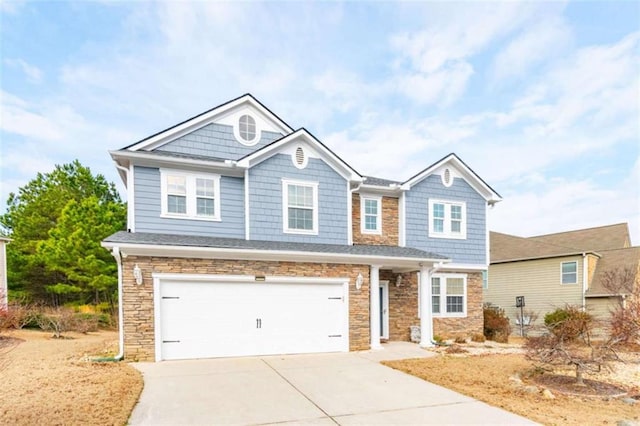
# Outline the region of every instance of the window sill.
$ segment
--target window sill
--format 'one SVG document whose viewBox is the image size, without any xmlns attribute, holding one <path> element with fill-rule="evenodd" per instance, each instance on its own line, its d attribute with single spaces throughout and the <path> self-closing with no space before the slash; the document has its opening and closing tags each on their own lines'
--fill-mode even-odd
<svg viewBox="0 0 640 426">
<path fill-rule="evenodd" d="M 459 235 L 457 234 L 441 234 L 429 233 L 428 236 L 430 238 L 445 239 L 449 239 L 466 240 L 466 234 Z"/>
<path fill-rule="evenodd" d="M 200 221 L 215 222 L 220 222 L 222 218 L 218 217 L 214 217 L 192 216 L 185 215 L 169 214 L 165 213 L 160 215 L 161 218 L 171 219 L 192 220 Z"/>
<path fill-rule="evenodd" d="M 362 230 L 361 228 L 361 234 L 366 235 L 382 235 L 382 234 L 381 230 L 376 231 L 374 230 Z"/>
<path fill-rule="evenodd" d="M 302 230 L 288 229 L 284 229 L 283 232 L 287 234 L 307 235 L 318 235 L 318 231 L 316 230 Z"/>
</svg>

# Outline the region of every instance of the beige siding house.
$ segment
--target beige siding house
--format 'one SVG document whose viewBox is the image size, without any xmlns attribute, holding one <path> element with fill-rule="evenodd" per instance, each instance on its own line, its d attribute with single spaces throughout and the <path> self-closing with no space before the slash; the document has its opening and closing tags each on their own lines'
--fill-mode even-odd
<svg viewBox="0 0 640 426">
<path fill-rule="evenodd" d="M 613 277 L 621 277 L 627 270 L 626 283 L 640 285 L 640 247 L 631 247 L 627 223 L 600 227 L 525 238 L 496 232 L 490 232 L 490 263 L 487 283 L 483 291 L 483 301 L 504 309 L 511 320 L 515 332 L 519 331 L 520 308 L 516 307 L 516 298 L 524 295 L 524 323 L 528 324 L 531 312 L 538 316 L 536 326 L 542 323 L 545 314 L 567 304 L 580 306 L 598 319 L 607 319 L 611 310 L 624 301 L 626 296 L 632 290 L 629 286 L 611 290 L 606 282 L 611 282 Z"/>
</svg>

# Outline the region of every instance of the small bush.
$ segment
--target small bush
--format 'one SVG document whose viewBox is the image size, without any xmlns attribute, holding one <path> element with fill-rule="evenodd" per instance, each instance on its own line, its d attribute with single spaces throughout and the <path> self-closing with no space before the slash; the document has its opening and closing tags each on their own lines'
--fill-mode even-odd
<svg viewBox="0 0 640 426">
<path fill-rule="evenodd" d="M 455 338 L 454 342 L 458 344 L 463 344 L 467 343 L 467 339 L 465 337 L 459 336 Z"/>
<path fill-rule="evenodd" d="M 477 333 L 479 334 L 476 334 L 472 335 L 471 340 L 474 342 L 482 343 L 486 341 L 485 335 Z"/>
<path fill-rule="evenodd" d="M 41 314 L 38 318 L 38 326 L 44 331 L 53 331 L 53 338 L 62 338 L 64 333 L 73 329 L 75 315 L 72 309 L 66 308 L 46 308 L 41 311 Z"/>
<path fill-rule="evenodd" d="M 563 308 L 559 308 L 545 315 L 544 320 L 545 325 L 551 333 L 565 341 L 572 341 L 582 336 L 590 331 L 593 321 L 593 317 L 576 306 L 567 305 Z"/>
<path fill-rule="evenodd" d="M 507 343 L 511 330 L 510 322 L 503 309 L 486 303 L 483 308 L 484 322 L 484 335 L 487 339 L 502 343 Z"/>
<path fill-rule="evenodd" d="M 32 306 L 19 304 L 10 304 L 7 309 L 0 310 L 0 331 L 11 329 L 21 329 L 27 327 L 35 322 L 35 318 L 37 314 L 36 310 Z"/>
</svg>

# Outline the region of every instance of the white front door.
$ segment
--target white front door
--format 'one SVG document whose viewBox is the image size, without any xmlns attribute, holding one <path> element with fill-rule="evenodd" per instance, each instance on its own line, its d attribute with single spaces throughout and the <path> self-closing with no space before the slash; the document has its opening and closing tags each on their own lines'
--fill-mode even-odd
<svg viewBox="0 0 640 426">
<path fill-rule="evenodd" d="M 379 287 L 380 295 L 380 337 L 383 339 L 389 339 L 389 320 L 388 316 L 389 306 L 388 296 L 389 292 L 389 281 L 380 281 L 380 289 Z"/>
</svg>

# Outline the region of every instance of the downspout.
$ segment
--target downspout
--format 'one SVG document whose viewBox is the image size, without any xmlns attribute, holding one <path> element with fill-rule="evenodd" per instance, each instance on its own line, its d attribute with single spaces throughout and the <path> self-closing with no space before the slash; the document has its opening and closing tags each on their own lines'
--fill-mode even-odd
<svg viewBox="0 0 640 426">
<path fill-rule="evenodd" d="M 348 216 L 347 220 L 348 224 L 348 244 L 353 246 L 353 204 L 352 200 L 353 198 L 353 194 L 360 189 L 364 182 L 365 181 L 360 181 L 354 189 L 348 188 L 348 197 L 349 197 L 347 201 L 349 208 Z M 349 186 L 350 184 L 348 181 L 347 185 Z"/>
<path fill-rule="evenodd" d="M 582 296 L 582 310 L 586 312 L 586 292 L 588 288 L 588 261 L 586 252 L 582 253 L 583 261 L 583 265 Z"/>
<path fill-rule="evenodd" d="M 124 357 L 124 336 L 123 313 L 123 296 L 122 263 L 122 258 L 119 247 L 113 247 L 112 254 L 115 259 L 117 264 L 118 280 L 118 315 L 119 337 L 119 351 L 114 357 L 99 357 L 91 360 L 95 362 L 114 362 L 121 361 Z"/>
<path fill-rule="evenodd" d="M 425 336 L 430 346 L 437 346 L 437 342 L 433 341 L 433 317 L 431 297 L 432 296 L 431 289 L 431 276 L 443 266 L 443 262 L 438 262 L 437 264 L 433 264 L 432 268 L 427 269 L 423 269 L 421 264 L 420 278 L 421 288 L 420 286 L 421 322 L 421 337 L 420 346 L 427 347 L 426 342 L 421 339 Z M 423 335 L 427 327 L 424 327 L 430 322 L 428 336 Z"/>
<path fill-rule="evenodd" d="M 127 230 L 131 231 L 133 226 L 132 213 L 130 206 L 133 200 L 128 198 L 130 194 L 129 191 L 129 169 L 115 162 L 115 167 L 124 173 L 126 177 L 126 182 L 125 186 L 127 190 L 128 199 L 127 200 L 128 204 L 127 209 Z"/>
</svg>

